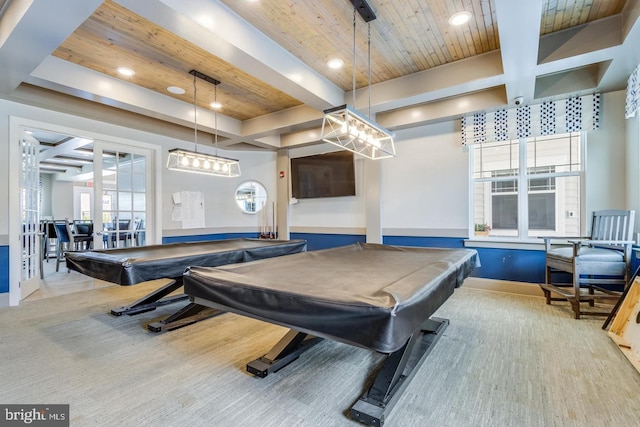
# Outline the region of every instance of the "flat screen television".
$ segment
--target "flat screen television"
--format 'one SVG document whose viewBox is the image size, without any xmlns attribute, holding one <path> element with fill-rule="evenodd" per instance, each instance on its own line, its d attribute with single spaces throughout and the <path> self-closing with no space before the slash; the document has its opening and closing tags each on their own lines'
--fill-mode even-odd
<svg viewBox="0 0 640 427">
<path fill-rule="evenodd" d="M 355 192 L 355 174 L 353 153 L 348 151 L 335 152 L 296 158 L 291 158 L 292 196 L 297 199 L 354 196 Z"/>
</svg>

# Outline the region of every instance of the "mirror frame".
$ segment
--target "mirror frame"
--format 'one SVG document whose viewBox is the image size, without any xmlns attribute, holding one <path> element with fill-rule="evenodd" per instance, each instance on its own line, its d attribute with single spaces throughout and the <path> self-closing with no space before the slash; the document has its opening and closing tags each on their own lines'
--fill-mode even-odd
<svg viewBox="0 0 640 427">
<path fill-rule="evenodd" d="M 265 206 L 268 200 L 268 194 L 265 186 L 257 180 L 247 180 L 239 184 L 234 194 L 236 204 L 240 210 L 244 213 L 253 215 L 261 211 Z M 253 210 L 247 207 L 247 203 L 253 203 Z M 260 195 L 261 192 L 265 195 Z"/>
</svg>

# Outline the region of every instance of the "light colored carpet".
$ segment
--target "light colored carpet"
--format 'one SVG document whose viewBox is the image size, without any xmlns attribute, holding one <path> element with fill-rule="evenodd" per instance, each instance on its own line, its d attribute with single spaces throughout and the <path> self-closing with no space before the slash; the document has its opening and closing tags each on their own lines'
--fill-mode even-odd
<svg viewBox="0 0 640 427">
<path fill-rule="evenodd" d="M 145 324 L 176 309 L 171 306 L 137 316 L 111 317 L 109 309 L 128 303 L 153 288 L 146 284 L 129 287 L 109 287 L 23 303 L 18 307 L 0 309 L 0 403 L 70 403 L 72 426 L 359 426 L 346 413 L 361 394 L 367 377 L 382 357 L 370 351 L 326 340 L 304 353 L 296 362 L 262 380 L 245 372 L 245 364 L 266 352 L 284 333 L 286 329 L 228 313 L 185 328 L 158 335 L 146 331 Z M 461 288 L 436 314 L 452 322 L 384 425 L 389 426 L 634 426 L 640 425 L 640 375 L 600 328 L 603 318 L 573 320 L 567 303 L 548 306 L 539 298 Z"/>
</svg>

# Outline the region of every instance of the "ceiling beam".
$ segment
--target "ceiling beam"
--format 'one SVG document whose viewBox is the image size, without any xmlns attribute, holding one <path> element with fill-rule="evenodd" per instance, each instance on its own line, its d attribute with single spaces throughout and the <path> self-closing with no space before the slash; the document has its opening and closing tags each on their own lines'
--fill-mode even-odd
<svg viewBox="0 0 640 427">
<path fill-rule="evenodd" d="M 499 32 L 500 48 L 504 73 L 504 82 L 506 86 L 506 95 L 510 103 L 517 97 L 523 97 L 526 105 L 534 100 L 535 84 L 535 72 L 537 64 L 537 53 L 539 49 L 540 30 L 544 0 L 515 1 L 511 0 L 494 0 Z"/>
<path fill-rule="evenodd" d="M 80 148 L 92 143 L 92 140 L 83 138 L 74 137 L 54 147 L 40 152 L 39 157 L 40 162 L 47 161 L 45 160 L 51 159 L 57 156 L 71 154 L 75 149 Z"/>
<path fill-rule="evenodd" d="M 7 94 L 16 89 L 18 85 L 102 4 L 103 0 L 84 0 L 80 2 L 75 0 L 37 1 L 31 0 L 15 0 L 8 8 L 0 19 L 0 75 L 0 92 Z"/>
</svg>

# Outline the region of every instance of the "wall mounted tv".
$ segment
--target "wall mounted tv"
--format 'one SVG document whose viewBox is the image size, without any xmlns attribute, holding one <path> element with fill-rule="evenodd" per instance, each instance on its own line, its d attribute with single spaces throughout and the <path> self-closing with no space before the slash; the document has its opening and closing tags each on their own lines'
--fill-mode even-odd
<svg viewBox="0 0 640 427">
<path fill-rule="evenodd" d="M 355 196 L 355 180 L 354 157 L 353 153 L 349 151 L 334 152 L 291 159 L 292 196 L 296 199 Z"/>
</svg>

